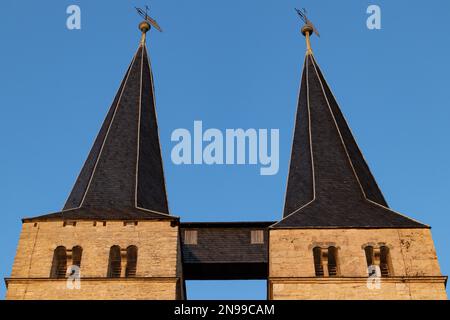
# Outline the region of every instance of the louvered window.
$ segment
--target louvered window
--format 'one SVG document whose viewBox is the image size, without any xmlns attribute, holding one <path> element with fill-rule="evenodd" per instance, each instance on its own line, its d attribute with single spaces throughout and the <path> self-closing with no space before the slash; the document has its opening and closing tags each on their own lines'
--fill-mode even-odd
<svg viewBox="0 0 450 320">
<path fill-rule="evenodd" d="M 76 246 L 72 248 L 72 265 L 77 265 L 75 266 L 81 267 L 82 249 L 80 246 Z"/>
<path fill-rule="evenodd" d="M 262 230 L 252 230 L 251 233 L 251 244 L 264 244 L 264 231 Z"/>
<path fill-rule="evenodd" d="M 368 268 L 369 276 L 373 276 L 374 273 L 378 273 L 377 277 L 378 276 L 384 277 L 388 277 L 392 275 L 392 271 L 390 265 L 390 257 L 389 248 L 386 246 L 382 246 L 375 248 L 372 246 L 367 246 L 363 249 L 365 250 L 366 259 Z M 379 269 L 377 272 L 377 267 Z"/>
<path fill-rule="evenodd" d="M 318 277 L 322 277 L 324 276 L 324 272 L 322 262 L 322 250 L 320 247 L 316 247 L 313 249 L 314 263 L 315 271 L 315 275 Z"/>
<path fill-rule="evenodd" d="M 327 276 L 331 277 L 339 275 L 338 254 L 338 250 L 335 246 L 331 246 L 327 248 L 316 247 L 313 249 L 313 253 L 315 273 L 316 277 L 322 277 Z"/>
<path fill-rule="evenodd" d="M 137 261 L 137 247 L 135 246 L 130 246 L 127 248 L 127 252 L 126 277 L 135 277 L 136 275 Z"/>
<path fill-rule="evenodd" d="M 332 246 L 331 245 L 328 249 L 328 272 L 329 276 L 336 276 L 338 275 L 337 264 L 337 251 L 336 247 Z"/>
<path fill-rule="evenodd" d="M 58 246 L 54 251 L 52 266 L 50 278 L 64 278 L 66 277 L 67 269 L 67 255 L 66 248 L 63 246 Z"/>
<path fill-rule="evenodd" d="M 185 236 L 184 243 L 190 245 L 196 245 L 198 242 L 198 234 L 197 230 L 185 230 Z"/>
<path fill-rule="evenodd" d="M 109 260 L 108 273 L 108 277 L 113 278 L 117 278 L 121 276 L 121 251 L 119 246 L 112 246 L 110 250 Z"/>
<path fill-rule="evenodd" d="M 380 266 L 381 276 L 384 277 L 389 277 L 390 273 L 389 266 L 389 248 L 385 246 L 381 246 L 380 249 Z"/>
</svg>

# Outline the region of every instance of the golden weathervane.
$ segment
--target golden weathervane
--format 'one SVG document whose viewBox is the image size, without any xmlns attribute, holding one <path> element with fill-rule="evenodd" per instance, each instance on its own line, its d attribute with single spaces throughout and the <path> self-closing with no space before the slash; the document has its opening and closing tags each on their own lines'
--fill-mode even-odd
<svg viewBox="0 0 450 320">
<path fill-rule="evenodd" d="M 310 37 L 313 33 L 320 37 L 320 35 L 318 31 L 310 20 L 308 19 L 306 9 L 298 10 L 300 9 L 295 8 L 295 9 L 297 13 L 305 24 L 302 28 L 301 30 L 302 34 L 306 37 L 307 51 L 307 53 L 312 53 L 312 51 L 310 41 Z"/>
<path fill-rule="evenodd" d="M 148 15 L 149 7 L 147 6 L 146 5 L 145 10 L 140 8 L 136 7 L 135 8 L 138 13 L 144 20 L 139 24 L 139 28 L 142 32 L 142 36 L 141 43 L 145 42 L 146 33 L 149 31 L 152 26 L 157 30 L 160 32 L 162 32 L 161 28 L 155 20 Z"/>
</svg>

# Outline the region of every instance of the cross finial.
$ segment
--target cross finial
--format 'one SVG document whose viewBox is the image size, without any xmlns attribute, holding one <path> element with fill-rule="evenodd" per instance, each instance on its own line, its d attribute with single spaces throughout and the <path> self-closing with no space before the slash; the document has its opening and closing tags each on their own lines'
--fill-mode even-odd
<svg viewBox="0 0 450 320">
<path fill-rule="evenodd" d="M 310 41 L 310 37 L 313 33 L 320 37 L 319 33 L 307 16 L 307 12 L 305 8 L 302 8 L 302 10 L 295 8 L 295 9 L 297 13 L 305 24 L 304 25 L 301 30 L 302 34 L 305 36 L 306 40 L 307 50 L 307 54 L 312 54 L 311 44 Z"/>
</svg>

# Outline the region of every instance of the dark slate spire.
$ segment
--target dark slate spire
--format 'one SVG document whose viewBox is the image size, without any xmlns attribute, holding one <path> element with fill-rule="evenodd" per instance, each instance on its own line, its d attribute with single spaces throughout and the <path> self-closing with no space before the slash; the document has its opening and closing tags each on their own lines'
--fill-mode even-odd
<svg viewBox="0 0 450 320">
<path fill-rule="evenodd" d="M 389 208 L 375 180 L 325 79 L 313 56 L 309 43 L 310 29 L 304 27 L 302 31 L 307 38 L 307 49 L 302 76 L 288 178 L 283 220 L 273 226 L 283 228 L 308 228 L 321 227 L 325 228 L 348 227 L 372 228 L 395 227 L 427 227 L 394 211 Z"/>
<path fill-rule="evenodd" d="M 64 218 L 75 218 L 80 219 L 101 218 L 105 219 L 162 218 L 168 217 L 169 213 L 159 139 L 154 97 L 153 80 L 145 42 L 145 34 L 151 27 L 145 22 L 139 26 L 143 33 L 142 40 L 127 71 L 99 133 L 63 209 L 62 214 Z M 58 217 L 58 212 L 45 217 Z"/>
</svg>

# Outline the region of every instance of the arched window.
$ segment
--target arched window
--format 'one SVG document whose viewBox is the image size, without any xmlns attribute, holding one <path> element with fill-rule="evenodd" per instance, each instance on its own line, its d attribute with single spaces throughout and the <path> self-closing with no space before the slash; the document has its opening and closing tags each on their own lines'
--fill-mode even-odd
<svg viewBox="0 0 450 320">
<path fill-rule="evenodd" d="M 77 265 L 75 266 L 81 267 L 82 249 L 80 246 L 74 246 L 72 249 L 72 265 Z"/>
<path fill-rule="evenodd" d="M 374 248 L 371 246 L 367 246 L 364 248 L 366 257 L 367 265 L 369 268 L 372 265 L 374 265 Z"/>
<path fill-rule="evenodd" d="M 390 274 L 390 270 L 389 265 L 390 261 L 389 252 L 389 248 L 386 246 L 381 246 L 380 249 L 380 266 L 381 276 L 384 277 L 388 277 Z"/>
<path fill-rule="evenodd" d="M 317 277 L 330 276 L 336 276 L 339 274 L 338 261 L 338 250 L 335 246 L 331 246 L 326 248 L 317 247 L 313 248 L 314 264 L 315 270 L 315 274 Z"/>
<path fill-rule="evenodd" d="M 121 276 L 121 251 L 119 246 L 115 245 L 110 248 L 109 260 L 108 267 L 108 277 L 113 278 L 117 278 Z"/>
<path fill-rule="evenodd" d="M 338 274 L 338 267 L 337 258 L 338 260 L 337 253 L 337 248 L 333 246 L 330 246 L 328 249 L 328 270 L 329 276 L 337 276 Z"/>
<path fill-rule="evenodd" d="M 64 278 L 66 277 L 67 267 L 67 257 L 66 248 L 63 246 L 58 246 L 54 251 L 52 266 L 50 277 L 53 278 Z"/>
<path fill-rule="evenodd" d="M 319 247 L 315 247 L 313 250 L 314 261 L 315 273 L 316 276 L 320 277 L 324 276 L 324 273 L 322 261 L 322 249 Z"/>
<path fill-rule="evenodd" d="M 369 272 L 369 276 L 371 276 L 375 273 L 377 273 L 377 276 L 388 277 L 392 274 L 392 270 L 390 260 L 389 248 L 386 246 L 374 247 L 369 245 L 364 248 Z"/>
<path fill-rule="evenodd" d="M 136 275 L 137 257 L 137 247 L 133 245 L 127 248 L 126 272 L 125 275 L 127 277 L 133 277 Z"/>
</svg>

